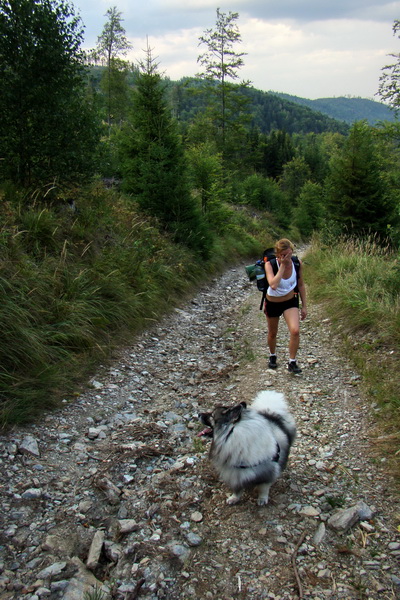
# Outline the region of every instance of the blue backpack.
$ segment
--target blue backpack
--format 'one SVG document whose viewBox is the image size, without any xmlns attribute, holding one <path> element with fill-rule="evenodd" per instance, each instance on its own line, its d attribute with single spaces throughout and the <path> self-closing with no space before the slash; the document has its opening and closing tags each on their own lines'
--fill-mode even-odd
<svg viewBox="0 0 400 600">
<path fill-rule="evenodd" d="M 258 290 L 262 292 L 262 297 L 260 305 L 260 310 L 262 310 L 269 285 L 266 275 L 265 268 L 265 263 L 270 262 L 275 276 L 278 271 L 278 266 L 276 257 L 273 248 L 269 248 L 264 251 L 262 258 L 256 261 L 256 263 L 245 267 L 245 269 L 250 281 L 256 281 Z M 299 277 L 300 263 L 298 256 L 292 256 L 292 259 L 296 272 L 297 281 Z M 296 284 L 295 292 L 298 293 L 298 288 Z"/>
</svg>

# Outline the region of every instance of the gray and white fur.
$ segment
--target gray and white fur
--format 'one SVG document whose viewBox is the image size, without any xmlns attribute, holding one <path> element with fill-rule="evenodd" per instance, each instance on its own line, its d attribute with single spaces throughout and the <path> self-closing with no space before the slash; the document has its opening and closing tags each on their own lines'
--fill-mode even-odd
<svg viewBox="0 0 400 600">
<path fill-rule="evenodd" d="M 210 458 L 221 479 L 229 486 L 233 493 L 227 500 L 228 505 L 239 502 L 245 490 L 258 486 L 258 505 L 264 505 L 268 503 L 270 487 L 280 476 L 287 463 L 290 450 L 296 435 L 295 421 L 289 411 L 283 394 L 275 391 L 262 391 L 255 398 L 248 409 L 244 401 L 231 408 L 217 406 L 212 413 L 203 413 L 198 416 L 207 427 L 199 435 L 212 437 L 210 452 Z"/>
</svg>

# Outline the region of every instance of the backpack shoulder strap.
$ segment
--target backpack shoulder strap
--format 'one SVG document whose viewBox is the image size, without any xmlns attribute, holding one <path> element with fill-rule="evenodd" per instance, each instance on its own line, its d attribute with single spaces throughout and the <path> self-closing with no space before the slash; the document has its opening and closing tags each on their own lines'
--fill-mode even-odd
<svg viewBox="0 0 400 600">
<path fill-rule="evenodd" d="M 296 273 L 296 282 L 295 293 L 297 293 L 299 292 L 298 287 L 298 283 L 300 268 L 300 261 L 298 257 L 296 256 L 292 256 L 293 265 L 294 265 Z"/>
<path fill-rule="evenodd" d="M 268 263 L 269 261 L 273 270 L 274 275 L 276 275 L 278 271 L 278 266 L 276 257 L 269 258 Z"/>
<path fill-rule="evenodd" d="M 298 257 L 296 256 L 292 256 L 292 260 L 295 267 L 297 278 L 299 277 L 300 263 L 300 261 Z"/>
</svg>

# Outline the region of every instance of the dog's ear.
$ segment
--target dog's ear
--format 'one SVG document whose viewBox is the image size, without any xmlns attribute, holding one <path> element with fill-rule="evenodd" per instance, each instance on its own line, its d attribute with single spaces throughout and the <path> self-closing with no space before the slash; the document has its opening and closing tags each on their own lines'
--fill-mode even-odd
<svg viewBox="0 0 400 600">
<path fill-rule="evenodd" d="M 241 402 L 241 403 L 235 406 L 231 411 L 232 418 L 232 422 L 236 422 L 240 420 L 243 410 L 246 409 L 246 404 L 245 402 Z"/>
</svg>

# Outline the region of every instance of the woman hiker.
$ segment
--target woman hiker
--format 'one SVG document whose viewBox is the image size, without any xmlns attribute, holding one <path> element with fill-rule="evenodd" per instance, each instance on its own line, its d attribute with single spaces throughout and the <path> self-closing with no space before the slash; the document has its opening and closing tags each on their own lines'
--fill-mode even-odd
<svg viewBox="0 0 400 600">
<path fill-rule="evenodd" d="M 288 371 L 295 374 L 301 373 L 301 369 L 296 362 L 296 356 L 299 346 L 299 321 L 305 319 L 307 315 L 306 294 L 302 273 L 302 262 L 298 259 L 292 260 L 294 245 L 287 239 L 283 238 L 276 242 L 275 251 L 277 272 L 275 273 L 270 261 L 265 262 L 265 270 L 269 286 L 267 292 L 264 311 L 266 315 L 268 324 L 268 343 L 270 354 L 268 366 L 273 369 L 277 368 L 276 341 L 279 322 L 279 318 L 283 315 L 290 333 L 289 346 L 289 356 Z M 302 305 L 299 315 L 299 294 Z M 296 260 L 298 261 L 298 275 L 295 265 Z"/>
</svg>

